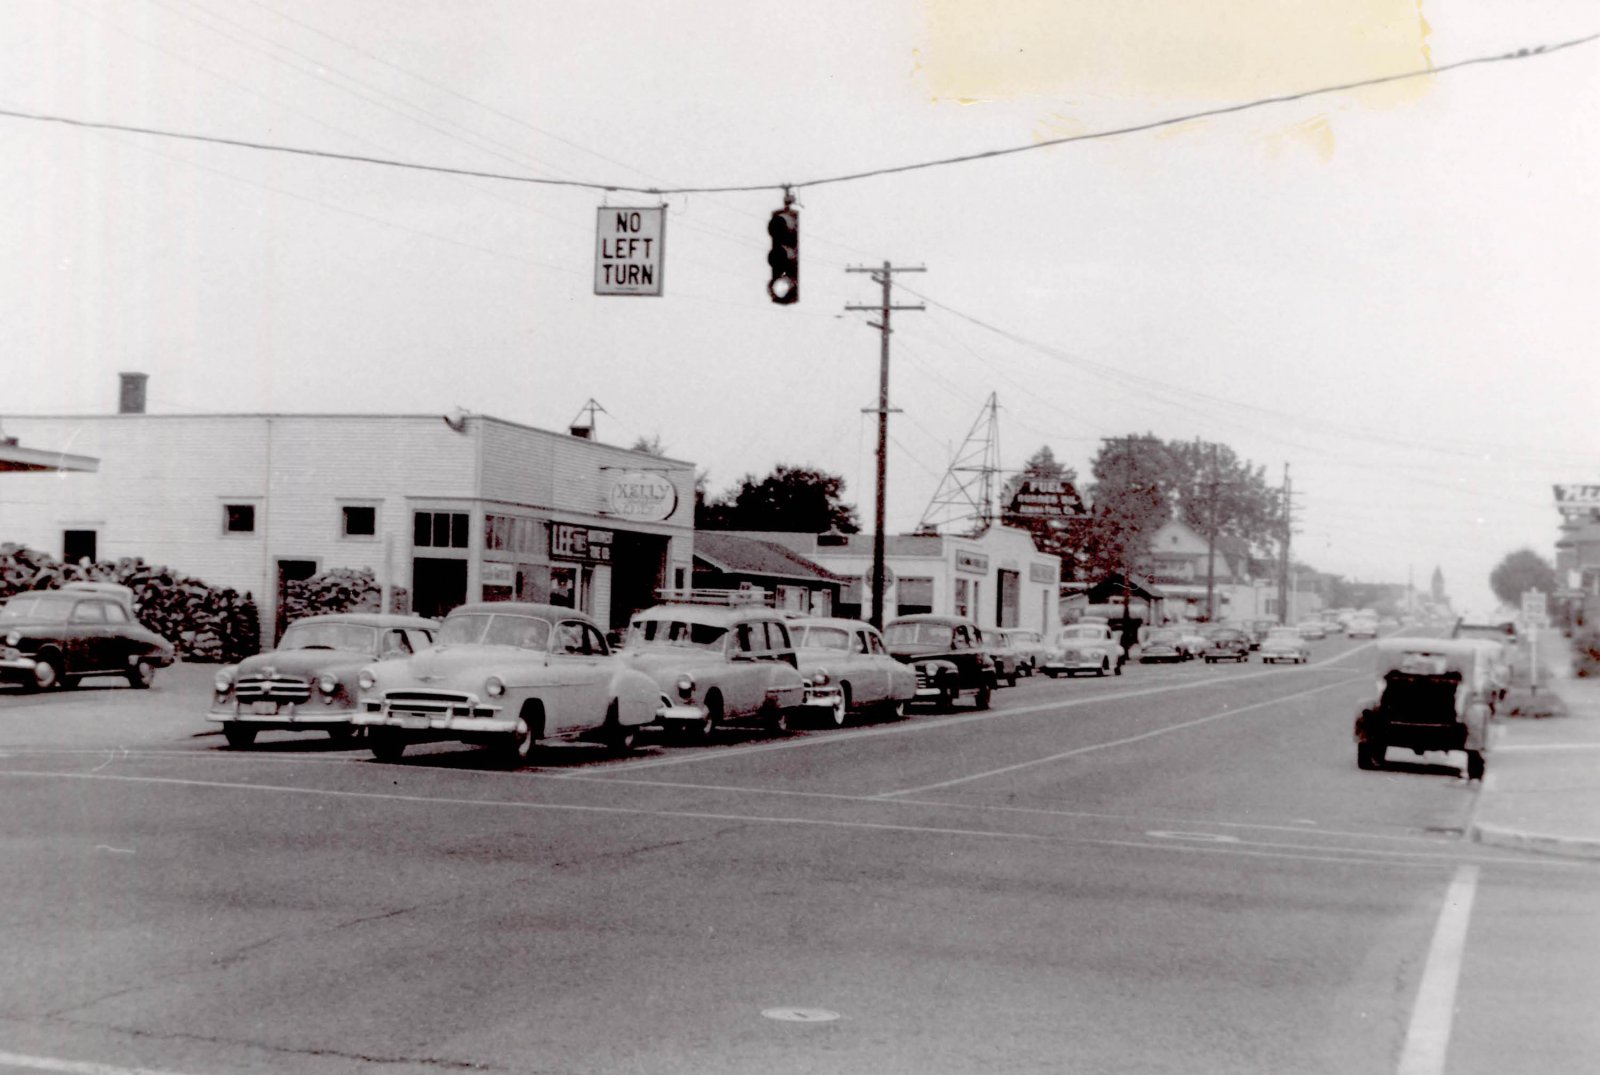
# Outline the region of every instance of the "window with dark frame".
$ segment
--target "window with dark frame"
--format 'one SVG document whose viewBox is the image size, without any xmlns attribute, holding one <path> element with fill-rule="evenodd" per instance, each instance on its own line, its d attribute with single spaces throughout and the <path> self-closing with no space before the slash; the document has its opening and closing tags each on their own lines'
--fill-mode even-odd
<svg viewBox="0 0 1600 1075">
<path fill-rule="evenodd" d="M 376 506 L 344 505 L 341 507 L 342 523 L 342 535 L 348 537 L 367 537 L 376 536 Z"/>
<path fill-rule="evenodd" d="M 224 506 L 225 518 L 225 533 L 255 533 L 255 506 L 251 504 L 228 504 Z"/>
<path fill-rule="evenodd" d="M 468 548 L 469 518 L 467 513 L 418 511 L 414 515 L 413 544 L 417 547 L 450 548 Z"/>
</svg>

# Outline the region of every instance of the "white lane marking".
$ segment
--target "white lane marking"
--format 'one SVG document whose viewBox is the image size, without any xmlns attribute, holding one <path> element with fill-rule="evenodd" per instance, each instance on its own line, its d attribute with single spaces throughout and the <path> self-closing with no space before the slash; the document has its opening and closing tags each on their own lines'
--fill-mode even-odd
<svg viewBox="0 0 1600 1075">
<path fill-rule="evenodd" d="M 1600 750 L 1600 742 L 1594 743 L 1561 743 L 1539 744 L 1517 744 L 1498 746 L 1494 747 L 1496 752 L 1569 751 Z"/>
<path fill-rule="evenodd" d="M 1166 830 L 1150 830 L 1144 834 L 1148 836 L 1163 839 L 1185 840 L 1206 843 L 1229 843 L 1236 844 L 1241 842 L 1240 837 L 1223 834 Z"/>
<path fill-rule="evenodd" d="M 1346 848 L 1307 848 L 1308 854 L 1297 851 L 1255 850 L 1242 843 L 1236 847 L 1074 837 L 1055 834 L 1009 832 L 996 830 L 785 816 L 762 816 L 745 813 L 648 809 L 580 804 L 533 803 L 524 801 L 421 796 L 384 792 L 368 792 L 103 773 L 0 770 L 0 777 L 28 777 L 98 781 L 303 795 L 310 797 L 397 802 L 425 805 L 515 809 L 533 812 L 563 812 L 788 826 L 1009 840 L 1164 851 L 1203 851 L 1261 858 L 1390 866 L 1440 868 L 1462 860 L 1463 856 L 1451 856 L 1448 861 L 1433 861 L 1427 856 L 1390 858 L 1400 853 Z M 1543 858 L 1534 864 L 1514 856 L 1496 857 L 1475 856 L 1478 861 L 1550 869 L 1584 868 L 1586 863 Z M 1265 847 L 1297 845 L 1261 845 Z"/>
<path fill-rule="evenodd" d="M 625 772 L 741 757 L 773 751 L 849 743 L 862 739 L 890 735 L 922 733 L 978 721 L 985 721 L 1191 690 L 1211 685 L 1230 684 L 1284 675 L 1280 669 L 1254 673 L 1216 676 L 1194 681 L 1038 703 L 1024 706 L 978 711 L 887 726 L 836 731 L 826 734 L 723 749 L 702 751 L 609 766 L 607 772 Z M 1319 669 L 1338 660 L 1334 659 L 1301 670 Z M 1339 683 L 1355 682 L 1354 676 Z"/>
<path fill-rule="evenodd" d="M 94 1062 L 73 1061 L 58 1058 L 31 1056 L 0 1051 L 0 1066 L 22 1068 L 32 1070 L 62 1073 L 66 1075 L 177 1075 L 172 1072 L 146 1068 L 132 1068 Z"/>
<path fill-rule="evenodd" d="M 1455 997 L 1479 872 L 1478 867 L 1466 865 L 1458 868 L 1447 892 L 1431 943 L 1399 1064 L 1398 1075 L 1443 1075 L 1455 1005 Z"/>
<path fill-rule="evenodd" d="M 1101 750 L 1122 746 L 1279 704 L 1348 685 L 1359 680 L 1353 677 L 1314 688 L 1241 707 L 1224 710 L 1210 715 L 1166 726 L 1125 738 L 1085 746 L 1043 757 L 930 784 L 879 793 L 876 797 L 885 798 L 937 790 L 1051 763 Z"/>
<path fill-rule="evenodd" d="M 761 1013 L 766 1018 L 779 1021 L 809 1023 L 831 1022 L 841 1018 L 839 1013 L 824 1009 L 783 1007 L 764 1009 Z"/>
<path fill-rule="evenodd" d="M 124 854 L 131 855 L 136 853 L 135 849 L 129 849 L 113 847 L 109 845 L 100 844 L 94 846 L 93 850 L 98 851 L 103 851 L 116 854 Z"/>
</svg>

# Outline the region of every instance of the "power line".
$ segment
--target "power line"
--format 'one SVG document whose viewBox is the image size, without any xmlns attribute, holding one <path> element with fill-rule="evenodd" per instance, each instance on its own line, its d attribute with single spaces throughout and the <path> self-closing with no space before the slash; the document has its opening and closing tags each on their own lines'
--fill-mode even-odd
<svg viewBox="0 0 1600 1075">
<path fill-rule="evenodd" d="M 0 109 L 0 116 L 42 122 L 51 122 L 87 129 L 110 130 L 271 152 L 518 183 L 654 195 L 729 193 L 800 189 L 980 161 L 1074 143 L 1098 140 L 1155 130 L 1194 121 L 1368 87 L 1436 75 L 1467 67 L 1535 58 L 1600 40 L 1600 32 L 1582 37 L 1456 61 L 1447 64 L 1272 96 L 1141 123 L 974 153 L 798 181 L 777 181 L 733 185 L 662 187 L 511 174 L 346 153 L 111 122 L 14 109 Z"/>
</svg>

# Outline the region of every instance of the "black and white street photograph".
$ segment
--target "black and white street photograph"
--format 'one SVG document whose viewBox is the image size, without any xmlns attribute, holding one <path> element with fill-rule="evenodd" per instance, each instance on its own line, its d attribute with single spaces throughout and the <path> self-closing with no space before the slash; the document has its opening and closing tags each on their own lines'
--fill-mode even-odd
<svg viewBox="0 0 1600 1075">
<path fill-rule="evenodd" d="M 1438 0 L 933 0 L 570 4 L 517 0 L 0 0 L 0 951 L 0 1075 L 1566 1075 L 1600 1070 L 1600 101 L 1600 12 L 1590 3 L 1446 4 Z"/>
</svg>

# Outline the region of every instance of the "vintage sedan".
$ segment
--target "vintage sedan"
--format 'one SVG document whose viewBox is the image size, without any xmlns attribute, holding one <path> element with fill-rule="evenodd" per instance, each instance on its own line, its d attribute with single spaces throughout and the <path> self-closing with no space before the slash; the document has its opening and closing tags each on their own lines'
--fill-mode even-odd
<svg viewBox="0 0 1600 1075">
<path fill-rule="evenodd" d="M 1327 638 L 1327 629 L 1325 623 L 1319 619 L 1307 619 L 1298 624 L 1297 629 L 1303 638 L 1310 640 L 1321 640 Z"/>
<path fill-rule="evenodd" d="M 1050 654 L 1051 650 L 1039 631 L 1022 628 L 1004 628 L 991 632 L 996 649 L 1010 655 L 1015 674 L 1032 677 Z M 1010 680 L 1014 686 L 1015 677 Z"/>
<path fill-rule="evenodd" d="M 1415 751 L 1464 751 L 1464 776 L 1481 781 L 1491 740 L 1491 723 L 1495 713 L 1496 687 L 1490 663 L 1493 654 L 1476 641 L 1426 638 L 1389 638 L 1376 643 L 1377 699 L 1361 709 L 1354 726 L 1358 767 L 1377 770 L 1385 765 L 1388 750 L 1393 747 Z"/>
<path fill-rule="evenodd" d="M 1207 632 L 1209 643 L 1203 659 L 1208 663 L 1215 663 L 1226 660 L 1242 663 L 1248 661 L 1250 652 L 1249 637 L 1242 629 L 1218 625 Z"/>
<path fill-rule="evenodd" d="M 492 602 L 461 605 L 446 617 L 430 650 L 369 664 L 358 673 L 360 700 L 351 722 L 367 729 L 369 747 L 378 760 L 395 761 L 410 743 L 445 740 L 492 746 L 512 765 L 527 760 L 537 742 L 547 739 L 597 739 L 618 753 L 632 748 L 638 729 L 653 720 L 663 700 L 653 680 L 612 654 L 598 625 L 585 614 L 570 608 L 532 603 Z"/>
<path fill-rule="evenodd" d="M 228 744 L 238 749 L 252 744 L 260 730 L 324 731 L 335 740 L 350 739 L 358 730 L 351 720 L 359 695 L 357 676 L 363 667 L 381 659 L 407 656 L 432 646 L 439 624 L 431 619 L 402 615 L 352 612 L 305 617 L 289 625 L 275 650 L 253 656 L 216 672 L 208 720 L 220 723 Z"/>
<path fill-rule="evenodd" d="M 1176 663 L 1190 659 L 1193 655 L 1181 629 L 1174 627 L 1158 627 L 1150 630 L 1141 644 L 1139 663 L 1171 662 Z"/>
<path fill-rule="evenodd" d="M 900 616 L 884 626 L 884 640 L 891 654 L 912 669 L 916 677 L 915 701 L 943 709 L 952 706 L 962 695 L 970 692 L 977 709 L 988 709 L 997 682 L 995 665 L 979 628 L 970 621 L 960 617 L 931 614 Z"/>
<path fill-rule="evenodd" d="M 145 689 L 152 685 L 155 669 L 174 663 L 174 645 L 141 625 L 134 616 L 131 590 L 112 584 L 69 584 L 60 590 L 28 591 L 14 595 L 0 609 L 0 682 L 18 682 L 26 691 L 75 687 L 85 676 L 110 675 L 124 677 L 133 688 Z"/>
<path fill-rule="evenodd" d="M 1053 678 L 1060 675 L 1075 676 L 1081 672 L 1103 676 L 1109 673 L 1121 674 L 1125 656 L 1120 641 L 1105 624 L 1080 623 L 1063 627 L 1056 637 L 1056 648 L 1040 670 Z"/>
<path fill-rule="evenodd" d="M 1294 626 L 1278 626 L 1269 629 L 1259 648 L 1259 656 L 1264 663 L 1278 663 L 1282 662 L 1303 663 L 1309 661 L 1309 645 L 1302 633 Z"/>
<path fill-rule="evenodd" d="M 803 618 L 790 621 L 789 626 L 806 687 L 804 703 L 809 710 L 823 715 L 828 724 L 843 725 L 850 714 L 878 710 L 896 717 L 904 715 L 905 704 L 916 696 L 916 673 L 890 655 L 878 631 L 869 624 L 855 620 L 831 618 Z"/>
<path fill-rule="evenodd" d="M 787 621 L 782 615 L 761 605 L 669 603 L 636 613 L 631 622 L 623 658 L 631 667 L 649 676 L 663 697 L 651 723 L 686 738 L 703 739 L 724 724 L 756 720 L 775 733 L 787 730 L 789 719 L 804 703 L 805 688 Z"/>
</svg>

